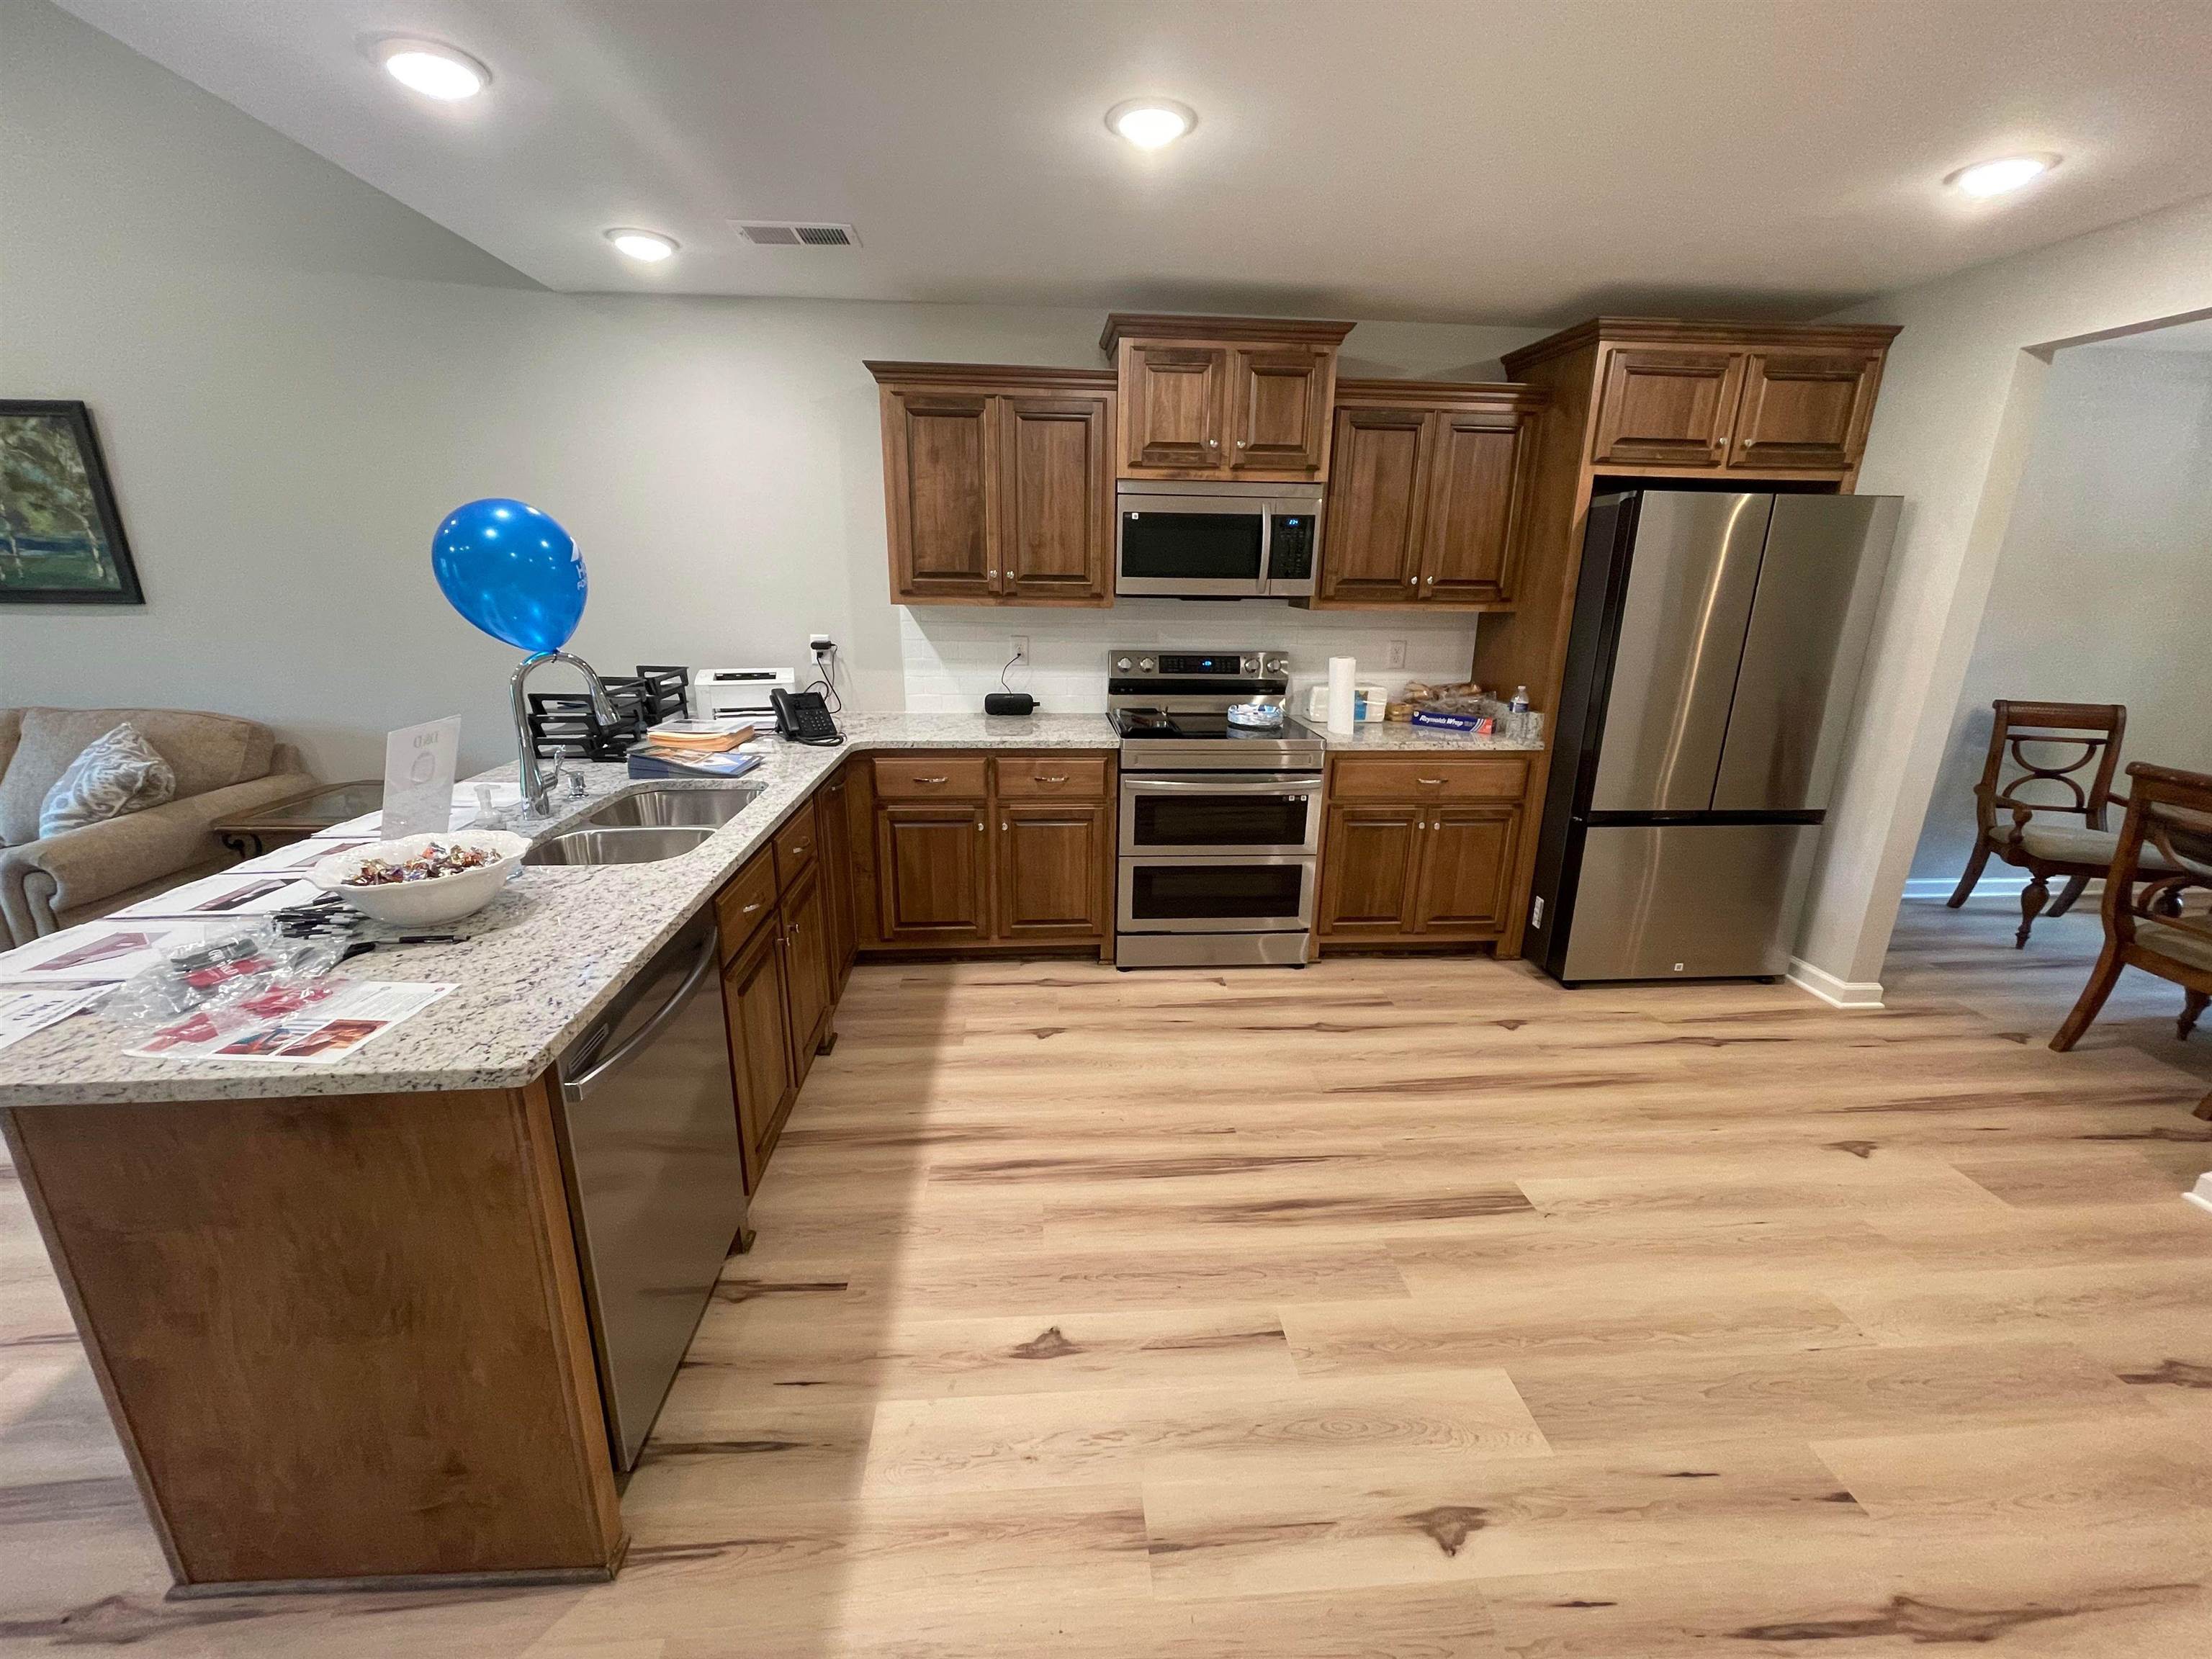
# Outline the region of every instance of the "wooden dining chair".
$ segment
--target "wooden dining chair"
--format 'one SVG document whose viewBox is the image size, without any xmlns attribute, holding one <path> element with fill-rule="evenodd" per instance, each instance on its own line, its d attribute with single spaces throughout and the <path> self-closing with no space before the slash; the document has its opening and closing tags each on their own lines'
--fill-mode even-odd
<svg viewBox="0 0 2212 1659">
<path fill-rule="evenodd" d="M 2212 889 L 2212 775 L 2136 762 L 2127 770 L 2131 793 L 2104 889 L 2105 945 L 2080 999 L 2049 1045 L 2056 1051 L 2069 1050 L 2096 1018 L 2124 968 L 2135 967 L 2180 986 L 2185 996 L 2176 1036 L 2185 1041 L 2212 998 L 2212 915 L 2183 908 L 2184 896 L 2190 888 Z"/>
<path fill-rule="evenodd" d="M 2029 872 L 2014 947 L 2024 947 L 2033 923 L 2049 902 L 2051 880 L 2065 884 L 2051 915 L 2065 915 L 2090 880 L 2104 873 L 2112 863 L 2118 836 L 2104 826 L 2126 723 L 2125 706 L 1996 700 L 1989 750 L 1981 778 L 1975 787 L 1978 836 L 1948 906 L 1956 909 L 1971 896 L 1990 856 Z M 2046 762 L 2031 757 L 2029 746 L 2053 753 Z M 2078 824 L 2048 820 L 2081 817 Z"/>
</svg>

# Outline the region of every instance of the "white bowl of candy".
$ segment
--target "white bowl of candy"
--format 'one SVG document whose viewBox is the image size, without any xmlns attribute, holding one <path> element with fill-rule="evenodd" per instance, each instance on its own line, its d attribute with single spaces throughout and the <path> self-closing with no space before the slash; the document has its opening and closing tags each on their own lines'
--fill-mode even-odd
<svg viewBox="0 0 2212 1659">
<path fill-rule="evenodd" d="M 306 879 L 376 921 L 403 927 L 444 923 L 462 918 L 489 905 L 516 870 L 531 844 L 526 837 L 503 831 L 459 831 L 391 840 L 323 860 L 309 870 Z"/>
</svg>

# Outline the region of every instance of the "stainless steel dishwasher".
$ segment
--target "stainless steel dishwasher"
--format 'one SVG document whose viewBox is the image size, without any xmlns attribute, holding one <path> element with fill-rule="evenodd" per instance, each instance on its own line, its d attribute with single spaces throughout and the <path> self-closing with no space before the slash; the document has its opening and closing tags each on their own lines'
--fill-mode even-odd
<svg viewBox="0 0 2212 1659">
<path fill-rule="evenodd" d="M 739 1133 L 719 978 L 716 932 L 711 911 L 703 912 L 653 958 L 556 1065 L 558 1135 L 615 1466 L 633 1468 L 745 1218 Z"/>
</svg>

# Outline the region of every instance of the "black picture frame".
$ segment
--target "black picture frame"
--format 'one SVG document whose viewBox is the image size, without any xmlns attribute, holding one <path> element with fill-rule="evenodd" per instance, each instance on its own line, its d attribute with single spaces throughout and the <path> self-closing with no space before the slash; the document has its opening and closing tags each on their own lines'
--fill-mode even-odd
<svg viewBox="0 0 2212 1659">
<path fill-rule="evenodd" d="M 0 399 L 0 417 L 33 417 L 56 421 L 74 442 L 85 478 L 85 493 L 97 532 L 116 571 L 116 585 L 112 588 L 24 586 L 20 570 L 12 579 L 6 570 L 11 532 L 0 501 L 0 605 L 143 605 L 145 601 L 87 404 L 80 400 Z M 0 462 L 0 496 L 9 488 L 4 462 Z"/>
</svg>

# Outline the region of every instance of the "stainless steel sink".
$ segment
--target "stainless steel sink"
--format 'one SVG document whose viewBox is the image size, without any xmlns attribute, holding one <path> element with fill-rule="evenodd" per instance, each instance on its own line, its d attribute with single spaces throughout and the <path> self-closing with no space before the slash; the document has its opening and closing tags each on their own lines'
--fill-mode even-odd
<svg viewBox="0 0 2212 1659">
<path fill-rule="evenodd" d="M 678 827 L 623 827 L 575 830 L 539 842 L 524 855 L 523 863 L 532 866 L 596 866 L 647 863 L 674 858 L 700 845 L 714 832 L 711 825 L 689 825 Z"/>
<path fill-rule="evenodd" d="M 611 828 L 652 828 L 704 825 L 713 829 L 728 822 L 763 792 L 764 786 L 757 782 L 704 787 L 649 788 L 606 803 L 583 820 L 586 824 Z"/>
</svg>

